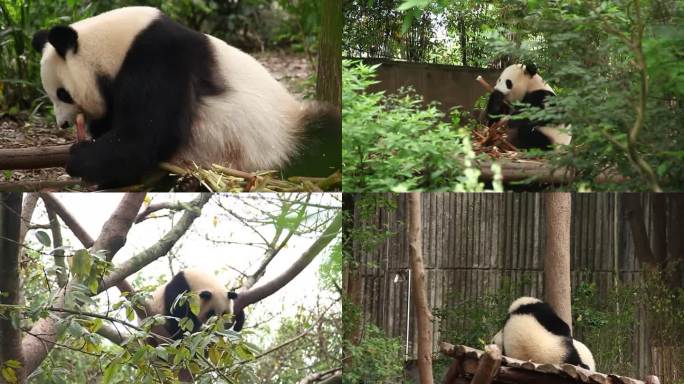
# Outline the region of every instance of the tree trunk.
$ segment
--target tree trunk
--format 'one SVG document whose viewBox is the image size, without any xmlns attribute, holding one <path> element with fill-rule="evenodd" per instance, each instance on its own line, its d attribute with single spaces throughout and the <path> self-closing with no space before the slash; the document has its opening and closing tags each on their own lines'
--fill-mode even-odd
<svg viewBox="0 0 684 384">
<path fill-rule="evenodd" d="M 343 279 L 342 283 L 343 295 L 343 313 L 351 315 L 361 313 L 358 309 L 362 308 L 362 279 L 359 269 L 359 261 L 355 257 L 353 240 L 351 236 L 351 232 L 355 223 L 355 195 L 351 194 L 343 194 L 342 207 L 344 218 L 344 224 L 342 230 L 342 239 L 344 260 Z M 348 319 L 343 326 L 343 338 L 346 342 L 343 347 L 343 361 L 344 367 L 348 369 L 352 367 L 354 363 L 350 352 L 348 346 L 357 346 L 361 340 L 362 320 L 362 316 Z"/>
<path fill-rule="evenodd" d="M 316 100 L 327 102 L 337 107 L 339 113 L 341 105 L 341 56 L 342 22 L 342 0 L 321 0 L 322 7 L 321 30 L 319 40 L 319 46 L 317 76 L 316 95 Z"/>
<path fill-rule="evenodd" d="M 459 13 L 458 22 L 459 28 L 461 56 L 461 66 L 468 66 L 467 59 L 467 41 L 466 26 L 465 17 L 463 13 Z"/>
<path fill-rule="evenodd" d="M 625 193 L 621 194 L 626 220 L 628 221 L 637 259 L 649 270 L 654 270 L 657 266 L 657 260 L 651 248 L 651 244 L 647 232 L 643 208 L 641 202 L 641 195 L 636 193 Z"/>
<path fill-rule="evenodd" d="M 680 193 L 676 193 L 667 195 L 668 228 L 667 239 L 667 265 L 671 266 L 670 286 L 673 290 L 677 288 L 681 288 L 684 283 L 684 236 L 682 236 L 682 228 L 684 228 L 684 194 Z"/>
<path fill-rule="evenodd" d="M 0 197 L 0 290 L 0 303 L 6 305 L 15 305 L 19 303 L 19 252 L 20 248 L 19 243 L 21 229 L 22 193 L 2 193 Z M 0 317 L 0 338 L 2 342 L 0 346 L 0 362 L 4 363 L 9 360 L 14 360 L 21 364 L 21 367 L 13 371 L 19 383 L 23 383 L 25 379 L 24 358 L 21 346 L 21 335 L 20 330 L 14 327 L 9 317 Z"/>
<path fill-rule="evenodd" d="M 667 258 L 667 243 L 666 232 L 667 224 L 666 220 L 667 216 L 666 207 L 666 195 L 661 193 L 651 194 L 652 202 L 653 233 L 652 238 L 652 247 L 653 255 L 661 267 L 666 267 L 665 262 Z"/>
<path fill-rule="evenodd" d="M 571 197 L 569 193 L 545 193 L 544 199 L 546 218 L 546 246 L 544 262 L 544 283 L 546 300 L 559 316 L 572 328 L 571 303 L 570 252 Z"/>
<path fill-rule="evenodd" d="M 417 337 L 418 347 L 417 360 L 419 371 L 421 384 L 433 384 L 432 367 L 432 343 L 433 339 L 432 330 L 432 315 L 430 311 L 427 298 L 426 275 L 423 261 L 422 248 L 421 198 L 419 193 L 414 192 L 409 194 L 408 203 L 408 212 L 409 254 L 413 288 L 412 293 L 412 299 L 414 303 L 415 311 L 414 310 L 417 326 Z"/>
</svg>

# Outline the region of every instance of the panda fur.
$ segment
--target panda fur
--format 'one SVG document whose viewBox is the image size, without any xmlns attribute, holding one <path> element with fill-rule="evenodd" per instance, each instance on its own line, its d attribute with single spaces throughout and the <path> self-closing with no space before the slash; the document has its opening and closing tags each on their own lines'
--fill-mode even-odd
<svg viewBox="0 0 684 384">
<path fill-rule="evenodd" d="M 181 339 L 183 333 L 176 318 L 181 319 L 188 316 L 194 323 L 193 332 L 197 332 L 200 328 L 210 317 L 215 315 L 219 316 L 233 313 L 233 301 L 238 297 L 237 293 L 228 290 L 212 275 L 197 269 L 186 269 L 179 272 L 167 283 L 157 288 L 153 293 L 148 306 L 151 312 L 148 316 L 159 315 L 168 316 L 174 318 L 167 318 L 164 328 L 167 336 L 175 340 Z M 185 292 L 197 293 L 200 298 L 200 309 L 197 315 L 191 312 L 189 303 L 173 306 L 178 296 Z M 226 325 L 226 329 L 232 327 L 238 333 L 243 327 L 245 319 L 244 312 L 240 310 L 240 313 L 234 314 L 233 322 Z"/>
<path fill-rule="evenodd" d="M 69 174 L 104 186 L 124 186 L 136 183 L 155 170 L 159 162 L 167 161 L 181 165 L 207 167 L 217 163 L 244 170 L 281 169 L 301 155 L 317 150 L 306 145 L 321 145 L 339 151 L 341 136 L 338 111 L 326 104 L 298 101 L 254 58 L 214 37 L 191 30 L 165 16 L 160 10 L 150 7 L 124 7 L 70 24 L 36 32 L 32 41 L 34 48 L 41 53 L 41 77 L 44 89 L 53 103 L 58 126 L 65 128 L 73 124 L 78 113 L 83 113 L 92 139 L 72 145 L 66 169 Z M 342 157 L 336 153 L 324 153 L 312 167 L 311 173 L 326 176 L 339 166 Z M 325 124 L 329 129 L 315 133 L 322 135 L 312 140 L 308 128 L 316 123 Z"/>
<path fill-rule="evenodd" d="M 511 104 L 518 102 L 543 109 L 548 98 L 556 95 L 553 89 L 538 75 L 536 65 L 514 64 L 506 68 L 500 75 L 488 100 L 486 111 L 489 126 L 501 119 L 492 115 L 514 115 L 519 113 Z M 508 129 L 509 141 L 518 148 L 527 149 L 531 148 L 548 149 L 554 144 L 569 144 L 571 137 L 563 127 L 547 126 L 547 122 L 535 122 L 528 119 L 516 120 L 510 119 L 508 123 Z"/>
<path fill-rule="evenodd" d="M 572 338 L 570 327 L 559 317 L 547 303 L 532 297 L 520 297 L 510 305 L 503 329 L 494 336 L 492 342 L 499 347 L 504 355 L 521 360 L 552 364 L 573 364 L 592 371 L 596 368 L 593 356 L 588 348 L 582 343 Z"/>
</svg>

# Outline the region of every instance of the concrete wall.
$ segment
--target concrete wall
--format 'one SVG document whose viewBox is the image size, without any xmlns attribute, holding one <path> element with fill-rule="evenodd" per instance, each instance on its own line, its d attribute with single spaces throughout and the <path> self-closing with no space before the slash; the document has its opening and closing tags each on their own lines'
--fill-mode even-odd
<svg viewBox="0 0 684 384">
<path fill-rule="evenodd" d="M 412 86 L 418 94 L 422 94 L 426 103 L 434 101 L 440 102 L 442 111 L 447 112 L 452 107 L 459 105 L 468 110 L 472 110 L 475 102 L 478 98 L 486 93 L 485 89 L 474 79 L 481 74 L 492 86 L 498 77 L 500 70 L 433 64 L 400 62 L 377 59 L 363 59 L 366 64 L 382 64 L 378 69 L 377 79 L 379 83 L 371 86 L 370 90 L 375 91 L 383 90 L 389 93 L 393 93 L 403 86 Z"/>
</svg>

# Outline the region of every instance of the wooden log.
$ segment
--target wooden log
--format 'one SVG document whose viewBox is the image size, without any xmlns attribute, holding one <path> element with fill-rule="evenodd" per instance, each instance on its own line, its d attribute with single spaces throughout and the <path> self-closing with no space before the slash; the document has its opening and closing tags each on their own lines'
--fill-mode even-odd
<svg viewBox="0 0 684 384">
<path fill-rule="evenodd" d="M 507 367 L 502 366 L 499 370 L 497 377 L 497 382 L 508 383 L 544 384 L 573 384 L 577 382 L 574 379 L 549 373 L 543 373 L 531 370 Z"/>
<path fill-rule="evenodd" d="M 567 364 L 556 365 L 535 363 L 530 361 L 524 361 L 501 355 L 501 365 L 493 379 L 492 383 L 500 384 L 523 383 L 545 383 L 554 384 L 569 383 L 578 384 L 582 383 L 601 384 L 660 384 L 656 376 L 648 376 L 646 383 L 642 381 L 623 376 L 612 374 L 606 374 L 590 371 L 580 367 Z M 455 358 L 445 378 L 444 384 L 453 384 L 467 382 L 476 376 L 482 367 L 482 362 L 486 357 L 487 352 L 465 346 L 441 342 L 439 346 L 442 354 Z"/>
<path fill-rule="evenodd" d="M 450 366 L 448 370 L 445 375 L 444 382 L 442 383 L 447 384 L 453 384 L 457 383 L 460 378 L 461 380 L 461 370 L 460 365 L 461 361 L 455 360 Z"/>
<path fill-rule="evenodd" d="M 502 177 L 504 182 L 522 181 L 533 178 L 539 183 L 560 184 L 568 184 L 574 180 L 574 174 L 569 168 L 555 168 L 545 163 L 537 161 L 520 161 L 500 160 L 502 171 Z M 492 161 L 488 160 L 476 162 L 481 171 L 480 181 L 492 181 L 494 175 L 491 169 Z M 595 178 L 593 181 L 597 183 L 619 183 L 625 181 L 625 178 L 618 174 L 605 172 Z"/>
<path fill-rule="evenodd" d="M 0 149 L 0 170 L 29 169 L 34 169 L 54 167 L 64 167 L 67 161 L 71 144 L 60 145 L 39 147 L 4 149 Z"/>
<path fill-rule="evenodd" d="M 30 181 L 8 182 L 0 183 L 0 192 L 7 192 L 11 191 L 16 192 L 25 192 L 48 191 L 62 191 L 66 188 L 79 186 L 83 182 L 79 179 L 68 179 L 70 180 L 58 181 L 51 180 L 39 181 Z"/>
<path fill-rule="evenodd" d="M 491 384 L 501 365 L 502 355 L 500 349 L 494 344 L 485 346 L 485 352 L 479 360 L 479 365 L 471 382 L 471 384 Z"/>
</svg>

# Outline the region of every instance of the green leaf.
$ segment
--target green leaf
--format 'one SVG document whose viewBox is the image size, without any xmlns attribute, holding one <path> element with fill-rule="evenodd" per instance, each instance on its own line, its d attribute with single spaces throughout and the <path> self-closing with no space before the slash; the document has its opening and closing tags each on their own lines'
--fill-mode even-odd
<svg viewBox="0 0 684 384">
<path fill-rule="evenodd" d="M 221 355 L 217 348 L 213 347 L 209 349 L 209 359 L 214 365 L 218 365 L 220 361 L 220 355 Z"/>
<path fill-rule="evenodd" d="M 105 369 L 103 376 L 103 384 L 106 384 L 112 382 L 112 380 L 115 374 L 116 373 L 120 370 L 121 366 L 121 365 L 115 362 L 111 362 Z"/>
<path fill-rule="evenodd" d="M 5 367 L 6 366 L 14 369 L 18 369 L 22 367 L 21 362 L 20 362 L 16 360 L 8 360 L 4 362 Z"/>
<path fill-rule="evenodd" d="M 189 299 L 189 304 L 191 312 L 195 315 L 199 315 L 200 309 L 200 299 L 198 295 L 196 294 L 191 294 L 188 299 Z"/>
<path fill-rule="evenodd" d="M 158 357 L 165 361 L 168 359 L 168 352 L 165 348 L 161 346 L 157 346 L 155 349 Z"/>
<path fill-rule="evenodd" d="M 17 377 L 15 371 L 11 368 L 7 367 L 3 367 L 1 371 L 2 377 L 9 383 L 17 383 Z"/>
<path fill-rule="evenodd" d="M 193 331 L 194 327 L 194 323 L 190 318 L 186 317 L 182 319 L 181 319 L 179 323 L 180 328 L 184 330 L 191 331 L 189 332 Z"/>
<path fill-rule="evenodd" d="M 430 5 L 431 1 L 429 0 L 407 0 L 398 7 L 397 6 L 397 10 L 402 12 L 410 9 L 415 8 L 423 9 Z"/>
<path fill-rule="evenodd" d="M 39 242 L 43 245 L 47 247 L 48 247 L 52 244 L 50 236 L 44 231 L 40 230 L 36 231 L 35 235 Z"/>
<path fill-rule="evenodd" d="M 72 273 L 81 281 L 85 280 L 85 278 L 89 276 L 92 265 L 92 258 L 88 250 L 84 249 L 80 249 L 74 254 L 72 263 L 71 267 L 72 269 Z"/>
</svg>

